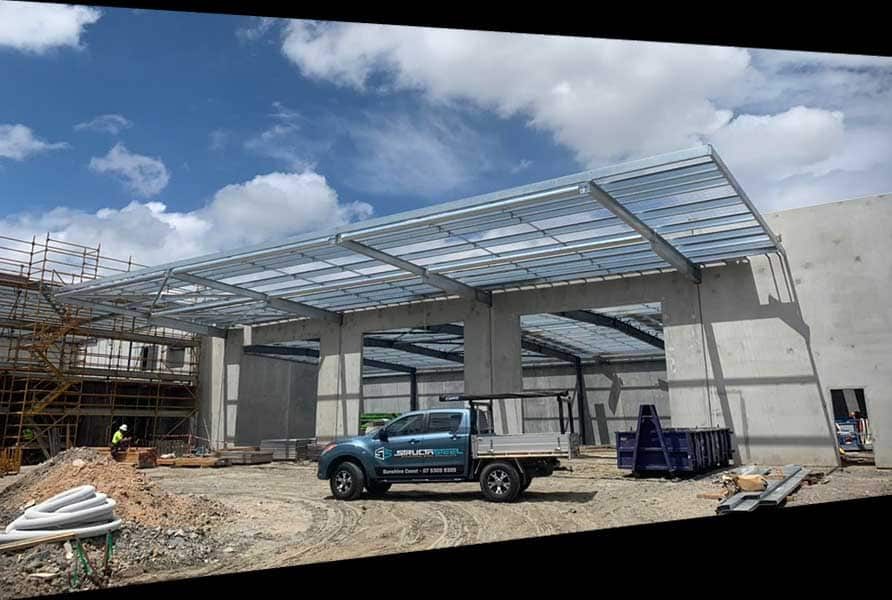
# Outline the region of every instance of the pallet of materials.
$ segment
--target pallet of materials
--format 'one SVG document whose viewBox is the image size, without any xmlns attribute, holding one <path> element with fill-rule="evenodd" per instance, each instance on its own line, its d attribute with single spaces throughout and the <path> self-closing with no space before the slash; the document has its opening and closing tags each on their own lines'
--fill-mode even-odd
<svg viewBox="0 0 892 600">
<path fill-rule="evenodd" d="M 264 452 L 273 452 L 273 461 L 286 461 L 303 460 L 308 457 L 308 447 L 315 440 L 311 438 L 292 438 L 288 439 L 274 439 L 262 440 L 260 446 L 260 450 Z"/>
<path fill-rule="evenodd" d="M 153 468 L 157 466 L 157 452 L 155 448 L 151 447 L 136 447 L 128 448 L 126 452 L 113 456 L 109 447 L 99 447 L 95 449 L 100 453 L 106 455 L 112 455 L 116 462 L 131 464 L 139 468 Z"/>
<path fill-rule="evenodd" d="M 809 476 L 809 471 L 799 465 L 787 465 L 782 468 L 782 479 L 774 480 L 763 489 L 758 489 L 754 491 L 741 491 L 728 498 L 718 505 L 716 511 L 719 515 L 735 512 L 751 512 L 763 506 L 773 507 L 780 506 L 784 504 L 788 496 L 794 493 Z"/>
<path fill-rule="evenodd" d="M 251 449 L 247 450 L 236 449 L 232 448 L 219 451 L 215 453 L 217 457 L 229 460 L 230 464 L 237 465 L 263 464 L 273 462 L 274 451 L 264 451 Z"/>
<path fill-rule="evenodd" d="M 185 467 L 194 468 L 214 468 L 225 467 L 230 465 L 229 459 L 217 457 L 178 457 L 180 458 L 157 459 L 158 466 L 166 466 L 174 468 L 181 468 Z"/>
<path fill-rule="evenodd" d="M 22 448 L 19 446 L 0 449 L 0 477 L 7 475 L 14 475 L 20 473 L 22 454 Z"/>
<path fill-rule="evenodd" d="M 313 443 L 308 446 L 307 449 L 306 459 L 311 461 L 318 462 L 322 451 L 325 446 L 324 444 L 319 444 Z"/>
</svg>

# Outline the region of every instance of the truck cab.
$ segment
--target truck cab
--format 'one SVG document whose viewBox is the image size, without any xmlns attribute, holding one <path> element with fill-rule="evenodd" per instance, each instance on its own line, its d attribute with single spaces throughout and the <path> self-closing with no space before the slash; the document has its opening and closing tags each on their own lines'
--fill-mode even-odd
<svg viewBox="0 0 892 600">
<path fill-rule="evenodd" d="M 384 495 L 393 484 L 480 481 L 484 496 L 491 501 L 513 500 L 528 487 L 534 477 L 550 475 L 560 465 L 559 458 L 569 457 L 574 450 L 575 434 L 518 434 L 498 437 L 492 431 L 491 398 L 474 397 L 465 408 L 440 408 L 408 412 L 391 421 L 385 426 L 368 434 L 336 441 L 325 446 L 319 458 L 318 478 L 329 481 L 335 499 L 350 500 L 358 498 L 364 489 L 372 496 Z M 440 398 L 445 401 L 456 401 L 456 396 Z"/>
</svg>

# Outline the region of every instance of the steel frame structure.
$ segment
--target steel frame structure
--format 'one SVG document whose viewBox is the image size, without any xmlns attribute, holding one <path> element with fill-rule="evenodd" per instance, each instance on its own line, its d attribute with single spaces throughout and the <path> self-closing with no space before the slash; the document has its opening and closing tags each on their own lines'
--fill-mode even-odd
<svg viewBox="0 0 892 600">
<path fill-rule="evenodd" d="M 340 322 L 344 313 L 430 299 L 462 297 L 489 304 L 492 294 L 522 285 L 549 285 L 559 282 L 676 271 L 697 284 L 704 266 L 780 250 L 780 243 L 712 147 L 702 146 L 350 225 L 277 242 L 177 262 L 65 287 L 56 295 L 66 303 L 89 307 L 97 314 L 115 314 L 138 317 L 152 323 L 204 335 L 222 336 L 228 327 L 303 318 Z"/>
<path fill-rule="evenodd" d="M 99 247 L 88 247 L 48 236 L 24 241 L 0 235 L 0 438 L 0 448 L 42 452 L 46 457 L 83 441 L 107 443 L 106 430 L 117 420 L 127 418 L 135 435 L 149 440 L 187 422 L 197 409 L 197 338 L 179 331 L 162 329 L 143 319 L 107 313 L 96 315 L 88 308 L 70 308 L 57 300 L 54 293 L 64 284 L 125 272 L 139 264 L 102 255 Z M 171 369 L 166 358 L 180 354 L 180 366 Z M 166 419 L 178 420 L 172 429 Z"/>
</svg>

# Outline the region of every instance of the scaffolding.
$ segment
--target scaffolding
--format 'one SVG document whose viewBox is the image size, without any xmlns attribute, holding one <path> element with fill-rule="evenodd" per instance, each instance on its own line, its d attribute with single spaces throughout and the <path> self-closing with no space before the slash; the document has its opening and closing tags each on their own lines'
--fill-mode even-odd
<svg viewBox="0 0 892 600">
<path fill-rule="evenodd" d="M 4 471 L 17 469 L 15 457 L 25 460 L 37 453 L 45 458 L 76 445 L 105 445 L 119 424 L 126 421 L 135 440 L 146 443 L 171 434 L 191 434 L 192 420 L 198 409 L 197 384 L 199 341 L 194 335 L 157 326 L 139 318 L 116 315 L 94 315 L 92 309 L 67 305 L 54 296 L 61 286 L 128 272 L 143 265 L 102 255 L 98 245 L 94 248 L 47 236 L 26 241 L 0 235 L 0 425 L 2 429 L 2 454 L 11 458 L 2 462 Z"/>
</svg>

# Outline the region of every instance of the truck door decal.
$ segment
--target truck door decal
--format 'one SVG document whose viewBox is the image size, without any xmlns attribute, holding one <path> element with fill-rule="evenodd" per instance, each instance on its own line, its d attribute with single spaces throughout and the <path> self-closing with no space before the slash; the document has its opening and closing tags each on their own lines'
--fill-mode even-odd
<svg viewBox="0 0 892 600">
<path fill-rule="evenodd" d="M 392 450 L 388 448 L 382 447 L 375 450 L 374 454 L 376 459 L 381 460 L 386 460 L 392 457 L 399 458 L 433 457 L 456 456 L 463 456 L 463 450 L 459 448 L 434 448 L 404 449 Z"/>
</svg>

